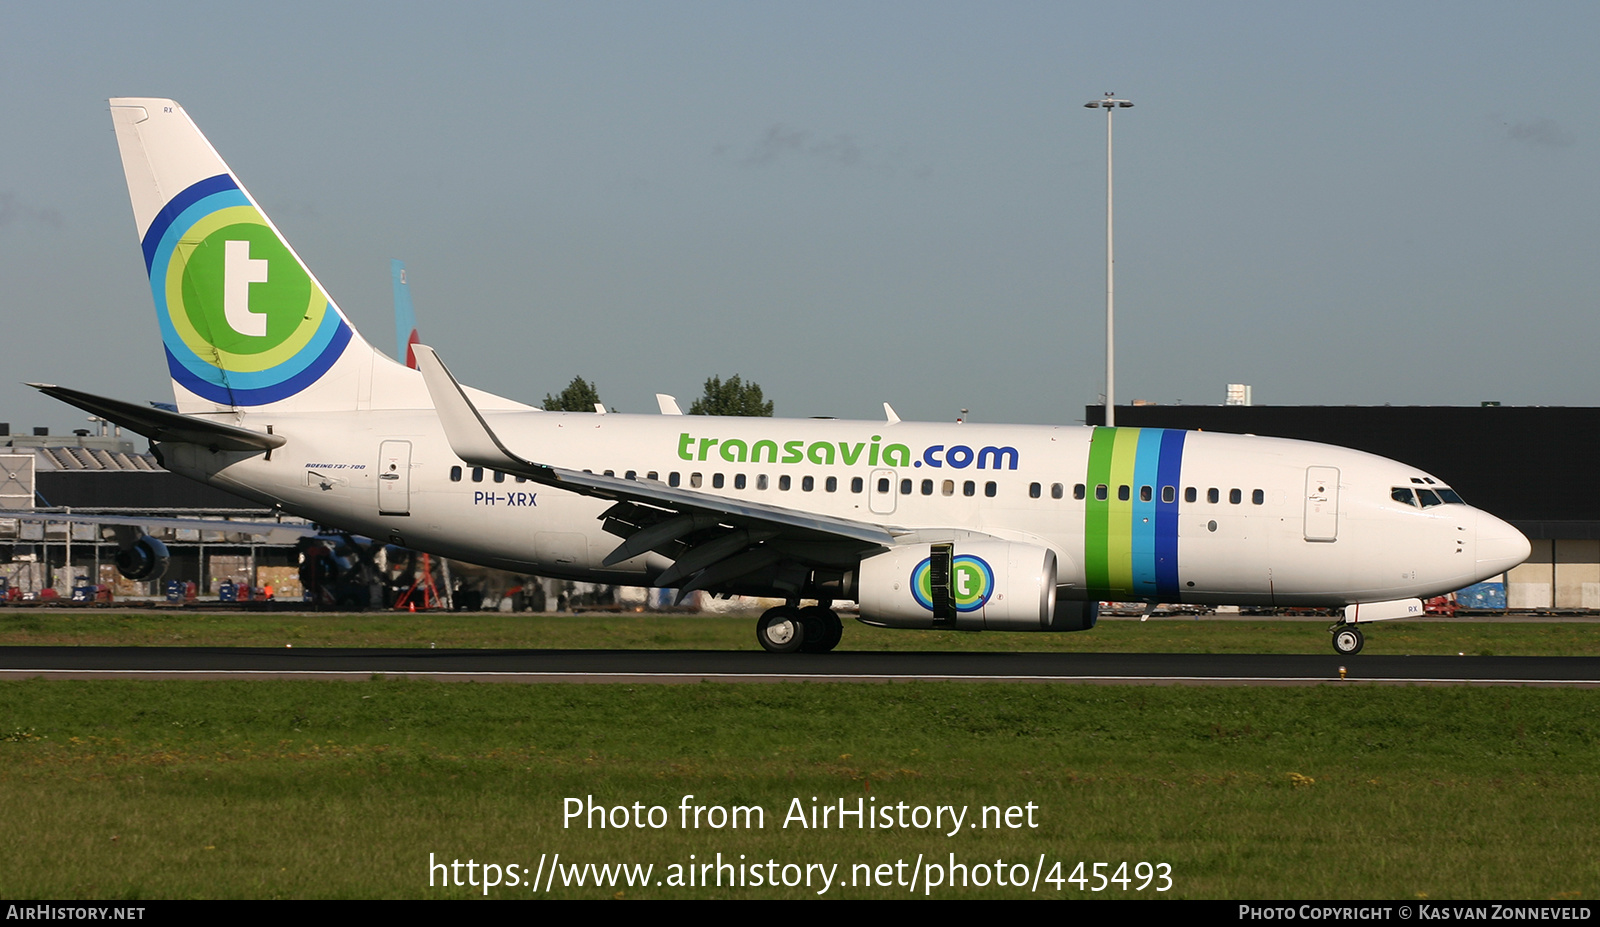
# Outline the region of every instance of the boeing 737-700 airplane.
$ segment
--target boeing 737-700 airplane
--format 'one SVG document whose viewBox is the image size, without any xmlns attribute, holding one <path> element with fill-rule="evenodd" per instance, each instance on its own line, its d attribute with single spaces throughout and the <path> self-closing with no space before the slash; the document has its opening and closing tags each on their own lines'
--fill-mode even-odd
<svg viewBox="0 0 1600 927">
<path fill-rule="evenodd" d="M 774 652 L 831 650 L 843 632 L 833 602 L 855 601 L 862 623 L 895 628 L 1077 632 L 1095 626 L 1098 600 L 1346 608 L 1333 630 L 1336 648 L 1351 654 L 1363 645 L 1357 623 L 1422 613 L 1420 601 L 1502 573 L 1528 556 L 1529 542 L 1509 524 L 1467 504 L 1439 478 L 1395 461 L 1332 446 L 1274 438 L 1149 429 L 856 421 L 550 413 L 461 385 L 431 348 L 412 343 L 418 370 L 389 359 L 365 342 L 180 106 L 168 99 L 112 99 L 111 109 L 176 400 L 176 413 L 46 385 L 43 391 L 146 435 L 166 468 L 322 524 L 487 566 L 562 578 L 782 598 L 756 626 L 761 645 Z"/>
</svg>

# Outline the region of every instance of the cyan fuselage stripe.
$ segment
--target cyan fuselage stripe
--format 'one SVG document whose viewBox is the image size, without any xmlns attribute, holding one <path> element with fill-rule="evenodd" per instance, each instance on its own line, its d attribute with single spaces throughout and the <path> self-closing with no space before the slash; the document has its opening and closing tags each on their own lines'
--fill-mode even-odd
<svg viewBox="0 0 1600 927">
<path fill-rule="evenodd" d="M 1181 601 L 1178 554 L 1178 516 L 1180 503 L 1182 455 L 1186 433 L 1175 429 L 1097 428 L 1092 436 L 1086 480 L 1085 545 L 1084 556 L 1085 572 L 1091 598 L 1131 598 L 1168 601 Z M 1166 487 L 1171 487 L 1172 502 L 1164 501 Z M 1106 486 L 1105 499 L 1097 498 L 1100 485 Z M 1148 486 L 1150 499 L 1143 498 Z"/>
<path fill-rule="evenodd" d="M 1148 435 L 1142 435 L 1137 446 L 1131 494 L 1133 507 L 1130 529 L 1131 543 L 1131 564 L 1134 589 L 1146 594 L 1154 594 L 1156 590 L 1156 520 L 1156 500 L 1159 496 L 1158 476 L 1159 472 L 1160 442 L 1158 434 L 1153 442 Z M 1152 486 L 1149 501 L 1142 497 L 1143 486 Z"/>
</svg>

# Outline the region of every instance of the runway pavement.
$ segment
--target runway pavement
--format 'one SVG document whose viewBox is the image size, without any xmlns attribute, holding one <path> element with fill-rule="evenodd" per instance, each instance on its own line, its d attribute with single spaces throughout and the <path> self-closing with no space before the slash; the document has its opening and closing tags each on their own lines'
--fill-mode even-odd
<svg viewBox="0 0 1600 927">
<path fill-rule="evenodd" d="M 1380 684 L 1527 685 L 1600 686 L 1600 657 L 1373 656 L 1224 654 L 864 653 L 774 655 L 758 651 L 432 650 L 301 648 L 0 647 L 0 678 L 367 679 L 379 674 L 449 681 L 686 683 L 704 681 L 770 682 L 783 681 L 892 682 L 919 680 L 1011 681 L 1074 683 L 1249 685 Z"/>
</svg>

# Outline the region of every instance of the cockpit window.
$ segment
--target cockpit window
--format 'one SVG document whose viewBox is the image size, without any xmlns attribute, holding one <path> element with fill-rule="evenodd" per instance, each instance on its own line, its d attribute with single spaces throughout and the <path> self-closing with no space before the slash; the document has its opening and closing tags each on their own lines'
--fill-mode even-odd
<svg viewBox="0 0 1600 927">
<path fill-rule="evenodd" d="M 1414 506 L 1429 507 L 1445 504 L 1466 504 L 1457 492 L 1445 486 L 1435 483 L 1435 489 L 1421 488 L 1395 487 L 1391 488 L 1391 498 L 1395 501 Z"/>
</svg>

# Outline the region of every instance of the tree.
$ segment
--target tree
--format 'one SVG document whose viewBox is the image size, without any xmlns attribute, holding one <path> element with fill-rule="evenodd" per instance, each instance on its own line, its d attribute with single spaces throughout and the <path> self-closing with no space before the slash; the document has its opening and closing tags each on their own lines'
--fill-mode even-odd
<svg viewBox="0 0 1600 927">
<path fill-rule="evenodd" d="M 774 411 L 774 402 L 764 401 L 761 387 L 754 382 L 744 383 L 737 373 L 726 381 L 714 376 L 706 381 L 702 398 L 695 400 L 688 413 L 694 415 L 717 415 L 771 417 Z"/>
<path fill-rule="evenodd" d="M 557 396 L 547 395 L 543 405 L 544 411 L 594 412 L 596 403 L 600 402 L 597 389 L 580 376 L 575 376 L 569 385 Z"/>
</svg>

